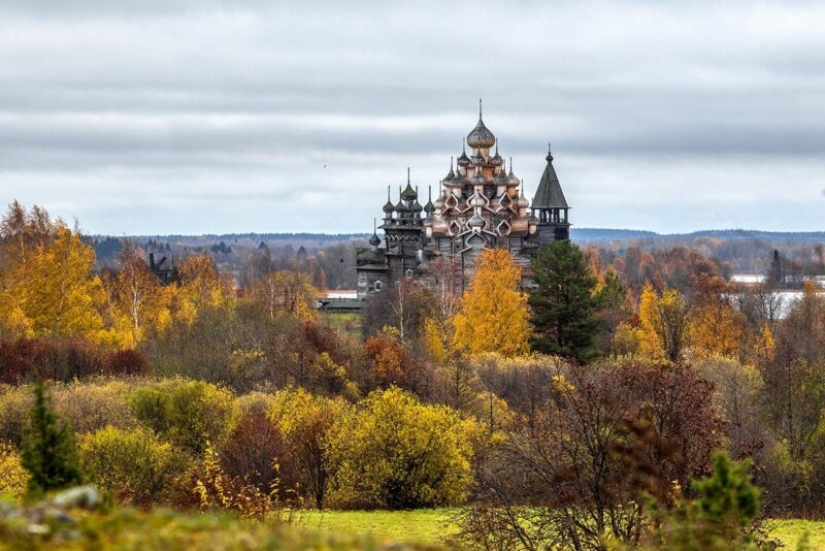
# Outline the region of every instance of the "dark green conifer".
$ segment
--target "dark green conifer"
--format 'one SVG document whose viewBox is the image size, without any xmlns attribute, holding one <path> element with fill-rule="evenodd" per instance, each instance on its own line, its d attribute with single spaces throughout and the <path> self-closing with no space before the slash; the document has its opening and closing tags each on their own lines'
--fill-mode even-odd
<svg viewBox="0 0 825 551">
<path fill-rule="evenodd" d="M 84 483 L 84 476 L 78 465 L 73 434 L 70 427 L 60 422 L 42 383 L 34 386 L 35 402 L 31 412 L 31 424 L 24 435 L 21 464 L 30 474 L 28 488 L 29 494 L 36 495 L 53 490 L 65 488 Z"/>
<path fill-rule="evenodd" d="M 532 349 L 540 352 L 559 355 L 583 361 L 591 360 L 596 354 L 593 340 L 603 321 L 596 315 L 598 299 L 593 293 L 598 280 L 591 272 L 584 254 L 577 246 L 568 240 L 558 240 L 542 248 L 533 262 L 533 278 L 538 287 L 529 295 L 529 303 L 532 309 L 534 332 L 531 344 Z"/>
</svg>

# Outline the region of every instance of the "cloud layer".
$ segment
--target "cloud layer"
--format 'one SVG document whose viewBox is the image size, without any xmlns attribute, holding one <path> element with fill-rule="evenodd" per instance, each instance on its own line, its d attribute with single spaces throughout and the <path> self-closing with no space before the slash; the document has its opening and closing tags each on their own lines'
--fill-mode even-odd
<svg viewBox="0 0 825 551">
<path fill-rule="evenodd" d="M 385 200 L 386 186 L 404 183 L 408 165 L 419 188 L 436 187 L 476 121 L 477 97 L 485 97 L 485 120 L 531 195 L 539 181 L 549 141 L 576 226 L 632 228 L 671 232 L 711 228 L 820 230 L 825 196 L 825 7 L 815 3 L 690 2 L 461 3 L 363 3 L 357 8 L 338 2 L 291 3 L 145 0 L 140 2 L 31 0 L 2 3 L 0 18 L 0 187 L 6 199 L 39 204 L 95 233 L 133 234 L 313 231 L 336 232 L 369 231 Z"/>
</svg>

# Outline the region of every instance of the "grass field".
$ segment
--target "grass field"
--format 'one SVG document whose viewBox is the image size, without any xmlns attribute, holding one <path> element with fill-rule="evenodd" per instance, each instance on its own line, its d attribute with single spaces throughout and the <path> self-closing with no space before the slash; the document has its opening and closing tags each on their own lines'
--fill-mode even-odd
<svg viewBox="0 0 825 551">
<path fill-rule="evenodd" d="M 796 549 L 799 542 L 805 533 L 807 533 L 808 541 L 808 545 L 806 549 L 812 550 L 825 550 L 825 521 L 810 521 L 804 520 L 793 519 L 789 520 L 772 520 L 767 523 L 771 536 L 779 540 L 785 545 L 785 549 L 792 551 Z"/>
<path fill-rule="evenodd" d="M 298 514 L 297 524 L 310 529 L 333 533 L 337 535 L 355 534 L 373 536 L 379 540 L 390 539 L 403 542 L 436 545 L 443 544 L 446 537 L 456 532 L 458 528 L 450 522 L 452 516 L 456 513 L 456 509 L 435 509 L 398 512 L 382 511 L 305 511 Z M 795 550 L 804 533 L 808 532 L 808 550 L 825 550 L 825 522 L 794 520 L 772 520 L 767 523 L 771 536 L 781 541 L 788 551 Z"/>
<path fill-rule="evenodd" d="M 296 524 L 309 529 L 333 532 L 337 534 L 348 534 L 371 535 L 379 540 L 390 539 L 402 542 L 436 545 L 444 543 L 444 538 L 457 531 L 457 527 L 449 522 L 456 509 L 432 509 L 428 510 L 400 511 L 302 511 L 298 515 Z"/>
</svg>

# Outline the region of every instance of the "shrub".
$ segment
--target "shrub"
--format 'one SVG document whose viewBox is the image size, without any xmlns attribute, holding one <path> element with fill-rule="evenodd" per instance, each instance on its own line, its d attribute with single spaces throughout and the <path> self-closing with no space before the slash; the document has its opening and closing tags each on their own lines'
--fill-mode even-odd
<svg viewBox="0 0 825 551">
<path fill-rule="evenodd" d="M 459 504 L 465 497 L 471 478 L 470 460 L 472 455 L 469 422 L 461 420 L 455 411 L 447 407 L 424 405 L 411 395 L 397 388 L 391 388 L 385 391 L 374 391 L 360 405 L 360 410 L 339 420 L 329 443 L 328 460 L 339 467 L 334 477 L 330 499 L 341 507 L 407 509 Z"/>
<path fill-rule="evenodd" d="M 151 369 L 148 361 L 142 353 L 133 349 L 111 351 L 106 355 L 103 368 L 106 375 L 146 375 L 150 373 Z"/>
<path fill-rule="evenodd" d="M 182 474 L 186 466 L 185 457 L 169 443 L 161 441 L 154 433 L 147 429 L 123 430 L 110 426 L 85 436 L 81 439 L 79 448 L 81 463 L 88 472 L 92 474 L 100 487 L 115 494 L 120 501 L 149 506 L 160 498 L 175 476 Z"/>
<path fill-rule="evenodd" d="M 76 433 L 81 434 L 94 432 L 107 426 L 112 426 L 122 429 L 132 429 L 137 427 L 138 423 L 127 402 L 131 386 L 128 382 L 116 380 L 99 380 L 91 382 L 78 382 L 62 385 L 56 385 L 51 389 L 56 410 L 63 419 L 70 423 Z"/>
<path fill-rule="evenodd" d="M 0 496 L 5 495 L 17 499 L 21 498 L 25 493 L 29 476 L 28 472 L 22 467 L 19 450 L 9 442 L 0 442 Z"/>
<path fill-rule="evenodd" d="M 269 492 L 273 485 L 278 483 L 279 473 L 287 458 L 283 438 L 278 428 L 263 411 L 252 411 L 243 414 L 230 434 L 220 453 L 220 463 L 223 471 L 233 478 L 244 481 L 255 486 L 263 493 Z M 288 487 L 294 487 L 294 481 L 288 480 L 281 481 Z M 294 470 L 287 466 L 285 470 L 288 474 Z"/>
<path fill-rule="evenodd" d="M 332 399 L 314 395 L 302 389 L 289 388 L 275 394 L 270 412 L 277 423 L 285 441 L 286 451 L 281 467 L 282 488 L 288 490 L 298 485 L 302 497 L 313 499 L 318 510 L 323 508 L 328 485 L 334 471 L 334 465 L 329 462 L 326 453 L 332 428 L 337 420 L 341 420 L 351 414 L 351 404 L 340 398 Z"/>
<path fill-rule="evenodd" d="M 244 481 L 233 477 L 224 472 L 221 466 L 216 454 L 209 443 L 207 443 L 203 461 L 194 474 L 195 477 L 193 491 L 197 496 L 201 509 L 223 509 L 232 510 L 238 513 L 243 517 L 262 520 L 275 509 L 277 498 L 277 485 L 273 485 L 271 491 L 267 492 L 262 491 L 255 486 Z"/>
<path fill-rule="evenodd" d="M 139 388 L 132 393 L 128 401 L 133 412 L 140 422 L 167 438 L 174 444 L 195 455 L 200 455 L 206 448 L 207 441 L 218 442 L 222 441 L 226 428 L 231 417 L 233 396 L 230 391 L 202 381 L 194 381 L 175 378 L 158 382 L 148 386 Z"/>
<path fill-rule="evenodd" d="M 18 384 L 47 379 L 66 382 L 74 379 L 103 373 L 104 365 L 104 354 L 100 348 L 86 341 L 76 339 L 61 341 L 51 341 L 43 339 L 24 339 L 0 342 L 0 376 L 5 383 Z"/>
<path fill-rule="evenodd" d="M 34 396 L 30 386 L 22 386 L 18 387 L 0 384 L 0 441 L 7 441 L 19 447 L 22 443 L 22 438 L 25 428 L 29 422 L 29 415 L 34 402 Z"/>
</svg>

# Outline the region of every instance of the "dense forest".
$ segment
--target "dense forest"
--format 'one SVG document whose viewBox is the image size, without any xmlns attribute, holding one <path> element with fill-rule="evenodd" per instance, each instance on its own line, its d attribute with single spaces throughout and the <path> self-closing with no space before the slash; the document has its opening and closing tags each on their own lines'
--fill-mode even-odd
<svg viewBox="0 0 825 551">
<path fill-rule="evenodd" d="M 0 491 L 19 499 L 90 480 L 116 504 L 148 509 L 163 505 L 180 510 L 226 509 L 250 519 L 264 519 L 279 508 L 391 509 L 460 506 L 458 546 L 483 549 L 609 548 L 689 549 L 771 548 L 759 523 L 760 515 L 825 518 L 825 300 L 812 280 L 823 265 L 821 241 L 776 242 L 760 237 L 639 237 L 593 241 L 582 247 L 564 240 L 542 249 L 531 268 L 533 287 L 521 289 L 521 272 L 507 251 L 485 251 L 465 292 L 407 281 L 370 298 L 359 315 L 325 316 L 314 307 L 320 290 L 350 286 L 355 239 L 297 236 L 303 242 L 278 245 L 259 237 L 110 239 L 84 237 L 37 206 L 29 210 L 14 202 L 0 225 Z M 763 284 L 743 286 L 729 280 L 737 262 L 761 257 L 757 271 L 767 276 Z M 801 299 L 780 310 L 778 288 L 801 285 Z"/>
</svg>

